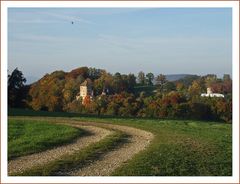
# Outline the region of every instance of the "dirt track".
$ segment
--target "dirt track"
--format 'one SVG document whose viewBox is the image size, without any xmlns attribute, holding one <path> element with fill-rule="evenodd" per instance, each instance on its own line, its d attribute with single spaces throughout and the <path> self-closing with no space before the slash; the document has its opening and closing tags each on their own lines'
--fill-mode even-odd
<svg viewBox="0 0 240 184">
<path fill-rule="evenodd" d="M 80 169 L 70 171 L 65 175 L 86 176 L 106 176 L 110 175 L 113 171 L 125 162 L 133 157 L 137 153 L 146 148 L 154 137 L 152 133 L 138 129 L 130 127 L 103 123 L 85 122 L 72 121 L 53 119 L 50 118 L 46 120 L 52 120 L 56 123 L 62 123 L 70 125 L 70 126 L 79 127 L 91 133 L 91 135 L 79 138 L 73 143 L 67 145 L 61 146 L 42 152 L 38 153 L 17 158 L 17 159 L 9 161 L 8 166 L 9 175 L 14 172 L 20 172 L 37 165 L 41 165 L 58 158 L 59 157 L 66 154 L 70 154 L 77 150 L 79 150 L 86 147 L 92 143 L 96 143 L 105 137 L 110 134 L 115 130 L 119 130 L 129 135 L 130 135 L 127 142 L 118 148 L 106 153 L 98 160 L 93 162 L 89 165 Z"/>
<path fill-rule="evenodd" d="M 61 146 L 41 152 L 25 156 L 20 157 L 16 159 L 12 160 L 9 161 L 8 166 L 9 174 L 23 171 L 34 166 L 41 165 L 58 158 L 59 157 L 66 154 L 70 154 L 85 147 L 86 147 L 92 143 L 98 142 L 100 140 L 111 133 L 109 130 L 97 127 L 91 126 L 87 126 L 75 125 L 75 127 L 79 127 L 91 133 L 92 134 L 84 137 L 79 137 L 76 141 L 70 144 L 65 145 Z"/>
<path fill-rule="evenodd" d="M 105 154 L 101 159 L 94 162 L 90 165 L 86 167 L 68 173 L 68 175 L 83 176 L 109 176 L 118 167 L 126 162 L 130 159 L 136 154 L 147 147 L 152 139 L 153 138 L 153 134 L 142 130 L 130 127 L 108 124 L 102 124 L 103 126 L 110 127 L 110 128 L 122 131 L 131 136 L 128 141 L 127 143 L 117 149 L 112 151 Z M 92 123 L 93 126 L 96 123 Z"/>
</svg>

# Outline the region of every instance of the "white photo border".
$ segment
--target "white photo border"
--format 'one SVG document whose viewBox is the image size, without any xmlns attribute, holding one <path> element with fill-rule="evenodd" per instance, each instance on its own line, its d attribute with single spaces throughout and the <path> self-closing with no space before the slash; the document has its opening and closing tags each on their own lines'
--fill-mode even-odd
<svg viewBox="0 0 240 184">
<path fill-rule="evenodd" d="M 82 183 L 197 183 L 239 183 L 239 2 L 237 1 L 149 1 L 91 1 L 2 1 L 1 4 L 1 76 L 1 182 L 6 183 Z M 128 8 L 142 8 L 147 7 L 158 8 L 162 7 L 175 8 L 192 8 L 196 7 L 207 8 L 232 8 L 232 67 L 233 89 L 233 109 L 232 132 L 233 153 L 232 164 L 233 175 L 228 177 L 200 177 L 202 176 L 194 177 L 166 177 L 168 176 L 160 177 L 21 177 L 7 176 L 7 100 L 7 60 L 8 62 L 7 53 L 8 44 L 7 15 L 7 8 L 20 8 L 22 7 L 27 8 L 35 7 L 42 8 L 52 7 L 77 8 L 77 7 L 82 8 L 86 7 L 91 8 Z"/>
</svg>

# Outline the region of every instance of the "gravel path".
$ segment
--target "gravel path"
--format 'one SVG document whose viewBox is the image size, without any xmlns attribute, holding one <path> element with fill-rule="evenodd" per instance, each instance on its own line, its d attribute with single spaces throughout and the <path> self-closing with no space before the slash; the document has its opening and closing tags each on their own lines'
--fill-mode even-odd
<svg viewBox="0 0 240 184">
<path fill-rule="evenodd" d="M 154 136 L 152 133 L 139 129 L 126 126 L 109 124 L 107 123 L 82 122 L 70 120 L 45 118 L 48 120 L 52 119 L 55 123 L 66 124 L 76 127 L 82 128 L 92 133 L 92 135 L 79 138 L 73 143 L 67 145 L 61 146 L 42 152 L 38 153 L 17 158 L 17 159 L 9 161 L 8 166 L 9 174 L 16 172 L 20 172 L 37 165 L 41 165 L 58 158 L 59 157 L 66 154 L 71 154 L 75 152 L 73 151 L 79 150 L 91 144 L 99 141 L 105 137 L 110 134 L 115 130 L 119 130 L 129 135 L 128 141 L 121 146 L 111 151 L 106 153 L 99 159 L 82 168 L 70 171 L 63 175 L 84 176 L 109 176 L 117 168 L 126 162 L 139 152 L 145 149 L 150 143 Z M 36 118 L 26 118 L 29 119 L 38 119 Z"/>
<path fill-rule="evenodd" d="M 105 154 L 101 159 L 96 161 L 85 167 L 67 173 L 67 175 L 82 176 L 108 176 L 117 168 L 125 162 L 130 159 L 137 153 L 146 148 L 154 137 L 152 133 L 138 129 L 126 126 L 115 125 L 107 124 L 103 124 L 101 123 L 102 126 L 122 131 L 130 135 L 131 135 L 128 141 L 129 142 L 122 145 L 124 146 L 119 147 L 119 148 Z M 95 126 L 99 125 L 99 123 L 87 123 Z"/>
<path fill-rule="evenodd" d="M 82 149 L 82 148 L 86 147 L 92 143 L 97 142 L 105 137 L 111 133 L 112 132 L 106 129 L 94 126 L 70 125 L 72 126 L 81 128 L 91 133 L 91 135 L 81 137 L 72 143 L 54 148 L 49 150 L 29 155 L 20 157 L 17 158 L 8 162 L 8 168 L 9 174 L 16 172 L 21 172 L 34 166 L 41 165 L 58 158 L 59 157 L 66 154 L 71 154 L 78 150 Z"/>
</svg>

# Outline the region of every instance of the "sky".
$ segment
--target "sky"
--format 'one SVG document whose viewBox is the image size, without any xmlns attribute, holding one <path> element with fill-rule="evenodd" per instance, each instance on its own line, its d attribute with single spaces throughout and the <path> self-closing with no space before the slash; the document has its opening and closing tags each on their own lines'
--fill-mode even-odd
<svg viewBox="0 0 240 184">
<path fill-rule="evenodd" d="M 78 67 L 85 66 L 106 69 L 109 73 L 114 73 L 118 72 L 127 74 L 132 73 L 136 74 L 140 71 L 151 72 L 155 74 L 195 74 L 199 75 L 212 74 L 217 74 L 220 78 L 224 74 L 232 74 L 232 21 L 231 8 L 8 8 L 8 70 L 10 72 L 17 67 L 21 70 L 29 82 L 40 78 L 47 73 L 50 73 L 56 70 L 62 70 L 67 72 Z"/>
</svg>

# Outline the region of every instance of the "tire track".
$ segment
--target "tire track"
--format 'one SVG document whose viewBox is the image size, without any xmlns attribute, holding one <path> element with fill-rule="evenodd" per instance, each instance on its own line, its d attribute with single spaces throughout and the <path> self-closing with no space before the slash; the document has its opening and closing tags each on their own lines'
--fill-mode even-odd
<svg viewBox="0 0 240 184">
<path fill-rule="evenodd" d="M 150 143 L 154 136 L 152 133 L 142 130 L 135 128 L 124 126 L 109 124 L 87 122 L 84 124 L 88 124 L 93 126 L 97 126 L 101 125 L 101 126 L 106 128 L 110 128 L 114 130 L 119 130 L 129 135 L 130 135 L 127 142 L 117 149 L 116 149 L 105 154 L 98 160 L 91 163 L 91 164 L 77 170 L 69 171 L 71 172 L 66 173 L 66 175 L 80 176 L 110 176 L 113 171 L 133 157 L 133 156 L 146 148 Z"/>
</svg>

